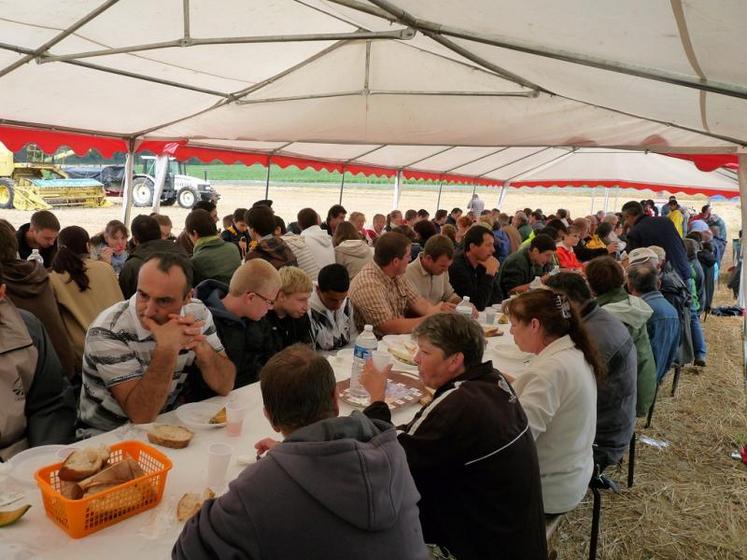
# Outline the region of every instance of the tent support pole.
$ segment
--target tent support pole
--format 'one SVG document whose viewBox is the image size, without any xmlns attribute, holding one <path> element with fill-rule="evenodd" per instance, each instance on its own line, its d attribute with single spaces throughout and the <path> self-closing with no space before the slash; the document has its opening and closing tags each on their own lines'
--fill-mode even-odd
<svg viewBox="0 0 747 560">
<path fill-rule="evenodd" d="M 603 207 L 605 214 L 608 213 L 609 203 L 609 189 L 605 187 L 604 192 L 604 202 Z"/>
<path fill-rule="evenodd" d="M 344 187 L 345 183 L 345 170 L 343 167 L 342 172 L 340 189 L 339 198 L 339 204 L 342 205 Z"/>
<path fill-rule="evenodd" d="M 268 158 L 267 167 L 266 179 L 265 188 L 265 194 L 264 196 L 265 200 L 269 199 L 270 174 L 271 167 L 271 163 L 270 158 Z"/>
<path fill-rule="evenodd" d="M 498 209 L 501 210 L 502 205 L 505 199 L 507 192 L 508 185 L 505 182 L 502 187 L 500 192 L 498 201 L 497 206 Z"/>
<path fill-rule="evenodd" d="M 473 187 L 472 192 L 472 196 L 474 196 L 476 192 L 477 184 L 474 184 Z"/>
<path fill-rule="evenodd" d="M 739 305 L 744 308 L 747 300 L 747 260 L 744 259 L 745 249 L 747 241 L 747 153 L 740 153 L 738 156 L 738 176 L 740 192 L 741 206 L 742 230 L 741 240 L 742 246 L 741 252 L 742 256 Z M 742 337 L 743 357 L 743 371 L 745 388 L 747 391 L 747 315 L 743 315 Z"/>
<path fill-rule="evenodd" d="M 592 187 L 591 192 L 590 211 L 591 216 L 592 215 L 594 214 L 595 198 L 595 189 L 596 188 Z"/>
<path fill-rule="evenodd" d="M 134 140 L 130 139 L 128 146 L 128 152 L 126 156 L 125 165 L 123 199 L 123 209 L 122 222 L 129 228 L 132 203 L 132 190 L 133 180 L 134 158 Z"/>
<path fill-rule="evenodd" d="M 397 209 L 399 205 L 401 189 L 402 171 L 398 170 L 395 176 L 394 188 L 392 206 L 392 210 Z"/>
<path fill-rule="evenodd" d="M 155 163 L 155 183 L 153 191 L 152 212 L 157 213 L 160 211 L 161 198 L 167 173 L 169 162 L 169 155 L 162 154 L 157 157 Z"/>
<path fill-rule="evenodd" d="M 437 199 L 436 209 L 436 213 L 440 208 L 440 204 L 442 192 L 443 185 L 443 181 L 442 180 L 439 184 Z M 435 217 L 435 212 L 434 214 L 434 219 Z"/>
</svg>

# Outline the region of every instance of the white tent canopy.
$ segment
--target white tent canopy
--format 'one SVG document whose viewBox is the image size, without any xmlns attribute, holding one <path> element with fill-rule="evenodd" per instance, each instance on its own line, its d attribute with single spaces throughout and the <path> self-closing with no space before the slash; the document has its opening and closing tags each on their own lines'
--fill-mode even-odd
<svg viewBox="0 0 747 560">
<path fill-rule="evenodd" d="M 733 153 L 747 140 L 747 75 L 738 46 L 747 34 L 747 12 L 739 0 L 704 2 L 635 0 L 628 2 L 571 0 L 564 2 L 395 0 L 395 6 L 385 0 L 266 0 L 258 3 L 239 0 L 37 0 L 33 2 L 3 2 L 0 23 L 0 122 L 135 138 L 182 139 L 205 146 L 238 149 L 284 150 L 312 157 L 399 167 L 440 153 L 441 166 L 423 166 L 440 171 L 467 165 L 466 153 L 450 147 L 557 146 L 624 147 L 668 152 Z"/>
</svg>

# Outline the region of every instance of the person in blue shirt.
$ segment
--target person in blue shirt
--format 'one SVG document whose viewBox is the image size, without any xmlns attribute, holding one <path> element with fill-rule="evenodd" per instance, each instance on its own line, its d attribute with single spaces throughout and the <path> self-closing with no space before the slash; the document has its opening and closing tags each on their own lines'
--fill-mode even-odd
<svg viewBox="0 0 747 560">
<path fill-rule="evenodd" d="M 652 263 L 645 262 L 631 265 L 627 271 L 627 288 L 630 293 L 643 299 L 654 312 L 647 321 L 647 329 L 656 366 L 656 379 L 659 384 L 671 366 L 676 357 L 680 342 L 680 327 L 679 316 L 676 309 L 666 300 L 659 290 L 659 281 L 656 269 Z"/>
</svg>

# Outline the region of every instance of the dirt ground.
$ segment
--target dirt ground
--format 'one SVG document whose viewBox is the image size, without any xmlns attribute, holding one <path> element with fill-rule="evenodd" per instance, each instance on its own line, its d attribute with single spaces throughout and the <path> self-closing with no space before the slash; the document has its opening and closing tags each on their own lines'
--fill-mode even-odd
<svg viewBox="0 0 747 560">
<path fill-rule="evenodd" d="M 550 191 L 538 189 L 509 189 L 502 208 L 509 213 L 527 207 L 540 208 L 546 213 L 551 213 L 562 207 L 568 209 L 573 217 L 584 216 L 603 208 L 604 201 L 599 192 L 593 199 L 590 195 L 570 189 Z M 295 216 L 300 209 L 309 206 L 315 208 L 324 217 L 328 208 L 339 201 L 339 186 L 295 185 L 271 185 L 269 194 L 276 212 L 288 222 L 295 220 Z M 367 186 L 345 186 L 342 203 L 349 212 L 362 211 L 370 221 L 375 212 L 385 214 L 393 208 L 393 189 L 390 185 Z M 81 225 L 92 235 L 99 232 L 110 219 L 122 219 L 123 211 L 120 199 L 111 198 L 112 206 L 105 208 L 61 208 L 55 210 L 63 227 L 69 225 Z M 223 216 L 231 213 L 235 208 L 251 206 L 252 202 L 264 198 L 264 185 L 227 185 L 218 184 L 215 189 L 222 195 L 218 205 L 219 215 Z M 437 190 L 405 186 L 397 206 L 400 210 L 424 208 L 433 214 L 436 210 Z M 716 202 L 711 205 L 727 224 L 730 238 L 738 235 L 740 220 L 740 205 L 730 202 Z M 449 210 L 454 207 L 466 208 L 471 190 L 463 188 L 455 191 L 443 190 L 440 207 Z M 654 194 L 646 191 L 620 191 L 618 198 L 612 191 L 608 200 L 609 210 L 618 209 L 629 199 L 656 198 Z M 181 230 L 188 211 L 177 206 L 161 208 L 161 212 L 172 219 L 175 234 Z M 13 210 L 0 210 L 0 215 L 17 227 L 27 222 L 32 212 Z M 497 205 L 498 189 L 479 188 L 478 192 L 489 209 Z M 705 197 L 680 198 L 681 203 L 698 210 L 708 201 Z M 150 208 L 133 208 L 131 216 L 150 212 Z"/>
</svg>

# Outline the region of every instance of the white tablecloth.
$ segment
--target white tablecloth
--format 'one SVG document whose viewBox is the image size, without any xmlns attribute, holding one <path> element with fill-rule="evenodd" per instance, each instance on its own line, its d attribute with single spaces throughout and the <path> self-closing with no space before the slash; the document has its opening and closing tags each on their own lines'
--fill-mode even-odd
<svg viewBox="0 0 747 560">
<path fill-rule="evenodd" d="M 255 456 L 254 443 L 265 437 L 283 438 L 274 432 L 263 414 L 259 384 L 255 383 L 232 392 L 250 407 L 240 437 L 227 437 L 225 429 L 198 430 L 189 446 L 180 450 L 160 448 L 173 462 L 173 469 L 169 472 L 163 499 L 157 507 L 125 520 L 81 539 L 72 539 L 46 516 L 39 489 L 35 486 L 20 483 L 8 476 L 0 475 L 0 487 L 22 490 L 26 495 L 25 499 L 2 509 L 12 509 L 23 503 L 30 503 L 32 507 L 24 518 L 11 527 L 0 529 L 0 560 L 24 560 L 28 558 L 47 558 L 57 560 L 92 558 L 111 560 L 145 560 L 170 557 L 170 551 L 182 528 L 175 518 L 176 503 L 185 492 L 201 492 L 205 485 L 207 470 L 207 448 L 212 443 L 224 442 L 235 448 L 226 481 L 235 479 L 246 466 L 237 463 L 236 457 L 242 455 Z M 495 367 L 513 375 L 520 375 L 526 367 L 526 356 L 518 352 L 508 331 L 508 325 L 500 325 L 505 335 L 489 339 L 484 360 L 492 359 Z M 101 443 L 112 444 L 125 439 L 137 439 L 148 442 L 142 429 L 126 426 L 74 445 L 78 447 Z M 352 357 L 350 352 L 342 351 L 342 357 L 329 357 L 338 381 L 349 378 Z M 408 422 L 418 409 L 418 405 L 395 411 L 392 419 L 395 425 Z M 157 421 L 163 423 L 180 423 L 174 411 L 159 416 Z M 352 407 L 340 402 L 340 415 L 348 415 L 353 411 Z M 211 401 L 224 402 L 225 398 L 216 397 Z M 57 461 L 52 454 L 50 464 Z"/>
<path fill-rule="evenodd" d="M 265 437 L 283 438 L 274 432 L 263 414 L 259 383 L 233 391 L 250 407 L 240 437 L 227 437 L 225 429 L 198 430 L 187 448 L 178 450 L 157 447 L 173 461 L 173 467 L 168 476 L 163 498 L 157 507 L 125 520 L 81 539 L 72 539 L 47 517 L 41 499 L 40 491 L 35 485 L 23 484 L 8 476 L 0 475 L 0 487 L 21 490 L 26 494 L 25 499 L 3 509 L 14 509 L 21 504 L 29 503 L 33 506 L 24 517 L 14 525 L 0 530 L 0 560 L 24 560 L 28 558 L 47 558 L 56 560 L 93 558 L 111 560 L 146 560 L 170 557 L 170 551 L 182 528 L 175 518 L 175 508 L 178 500 L 185 492 L 199 492 L 204 488 L 207 471 L 207 448 L 212 443 L 222 442 L 234 446 L 234 453 L 227 475 L 227 481 L 235 479 L 245 467 L 236 462 L 237 455 L 255 456 L 254 443 Z M 124 427 L 78 443 L 74 447 L 101 443 L 112 444 L 128 438 L 148 441 L 144 432 L 138 428 Z M 349 358 L 330 358 L 338 381 L 349 377 L 351 362 Z M 414 406 L 398 410 L 392 418 L 395 423 L 406 423 L 419 408 Z M 164 423 L 180 423 L 174 411 L 159 416 L 157 421 Z M 348 415 L 354 409 L 341 401 L 339 414 Z M 212 401 L 221 402 L 227 399 L 215 397 Z M 52 453 L 49 464 L 57 462 Z"/>
</svg>

